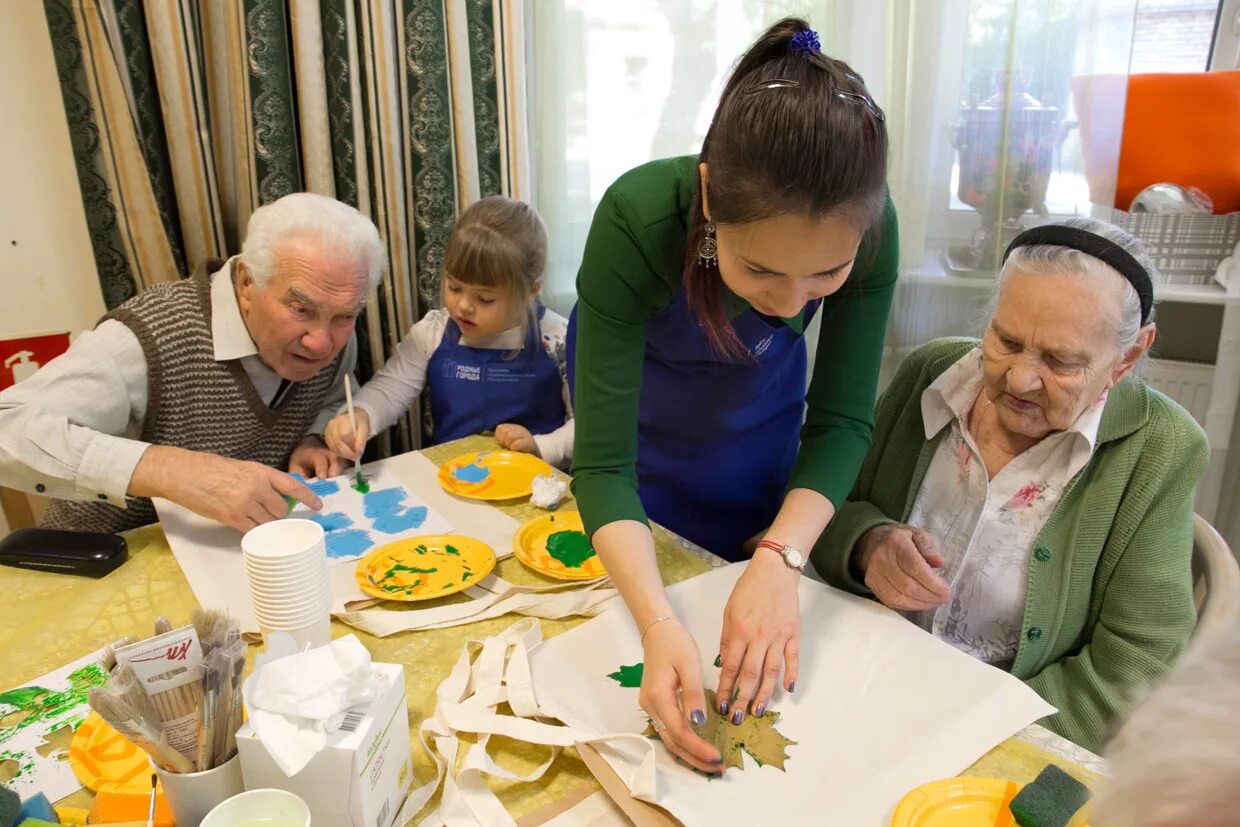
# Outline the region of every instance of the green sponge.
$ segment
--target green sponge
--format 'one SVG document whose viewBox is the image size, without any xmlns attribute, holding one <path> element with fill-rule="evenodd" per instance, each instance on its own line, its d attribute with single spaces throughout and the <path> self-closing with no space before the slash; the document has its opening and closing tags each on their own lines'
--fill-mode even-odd
<svg viewBox="0 0 1240 827">
<path fill-rule="evenodd" d="M 1023 827 L 1066 827 L 1073 816 L 1092 796 L 1087 787 L 1055 765 L 1048 765 L 1042 770 L 1034 781 L 1024 787 L 1012 800 L 1010 809 L 1017 823 Z"/>
</svg>

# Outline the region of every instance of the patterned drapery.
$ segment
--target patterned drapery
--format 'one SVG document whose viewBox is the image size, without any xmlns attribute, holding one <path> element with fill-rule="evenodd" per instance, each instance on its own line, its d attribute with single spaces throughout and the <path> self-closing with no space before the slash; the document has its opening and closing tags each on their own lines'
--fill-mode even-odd
<svg viewBox="0 0 1240 827">
<path fill-rule="evenodd" d="M 224 257 L 238 251 L 248 217 L 256 207 L 294 191 L 320 192 L 351 204 L 375 221 L 387 247 L 390 267 L 358 325 L 359 379 L 370 377 L 421 313 L 439 303 L 439 278 L 444 246 L 458 211 L 485 194 L 501 193 L 528 199 L 530 183 L 524 90 L 524 23 L 519 0 L 44 0 L 95 258 L 106 304 L 110 309 L 155 283 L 183 277 L 207 257 Z M 410 416 L 399 424 L 379 450 L 406 450 L 418 445 L 419 418 Z"/>
</svg>

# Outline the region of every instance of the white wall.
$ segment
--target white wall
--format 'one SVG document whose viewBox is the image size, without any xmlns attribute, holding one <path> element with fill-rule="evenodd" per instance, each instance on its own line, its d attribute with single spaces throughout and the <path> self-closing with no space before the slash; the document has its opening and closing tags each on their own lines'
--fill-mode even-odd
<svg viewBox="0 0 1240 827">
<path fill-rule="evenodd" d="M 93 326 L 104 311 L 75 170 L 53 54 L 42 3 L 24 0 L 5 4 L 0 29 L 0 169 L 0 338 L 29 334 L 67 330 L 75 334 Z M 0 537 L 8 531 L 0 513 Z"/>
</svg>

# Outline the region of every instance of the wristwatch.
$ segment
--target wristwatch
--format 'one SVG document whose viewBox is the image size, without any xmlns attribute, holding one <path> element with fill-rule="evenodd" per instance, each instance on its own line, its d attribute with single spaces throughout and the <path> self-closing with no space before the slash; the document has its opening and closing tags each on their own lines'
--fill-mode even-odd
<svg viewBox="0 0 1240 827">
<path fill-rule="evenodd" d="M 779 554 L 787 567 L 803 572 L 808 560 L 803 550 L 794 546 L 782 544 L 767 540 L 763 540 L 757 543 L 757 548 L 766 548 Z"/>
</svg>

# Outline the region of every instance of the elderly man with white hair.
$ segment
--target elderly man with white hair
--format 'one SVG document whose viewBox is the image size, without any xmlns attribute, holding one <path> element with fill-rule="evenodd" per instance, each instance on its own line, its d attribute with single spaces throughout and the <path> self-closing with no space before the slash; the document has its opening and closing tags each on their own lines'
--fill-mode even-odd
<svg viewBox="0 0 1240 827">
<path fill-rule="evenodd" d="M 299 192 L 257 209 L 251 216 L 241 254 L 176 283 L 158 285 L 108 313 L 95 329 L 79 336 L 68 352 L 0 395 L 0 484 L 55 498 L 42 523 L 48 527 L 115 532 L 154 522 L 156 515 L 149 498 L 162 497 L 243 531 L 288 513 L 287 496 L 318 509 L 318 497 L 282 469 L 315 477 L 339 472 L 338 461 L 317 436 L 342 403 L 344 378 L 356 364 L 355 321 L 381 275 L 384 252 L 374 224 L 348 205 L 322 196 Z"/>
</svg>

